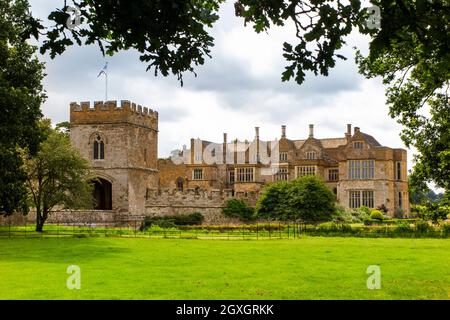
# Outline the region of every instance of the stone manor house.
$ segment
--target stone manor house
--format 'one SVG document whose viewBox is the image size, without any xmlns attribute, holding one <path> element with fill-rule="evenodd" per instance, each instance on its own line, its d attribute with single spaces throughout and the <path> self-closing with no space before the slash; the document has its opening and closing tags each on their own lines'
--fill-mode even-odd
<svg viewBox="0 0 450 320">
<path fill-rule="evenodd" d="M 248 141 L 228 141 L 226 132 L 221 143 L 214 143 L 199 139 L 190 139 L 190 147 L 173 153 L 171 159 L 158 159 L 158 112 L 122 99 L 120 105 L 115 101 L 70 103 L 70 135 L 72 144 L 90 161 L 96 176 L 95 189 L 96 209 L 141 215 L 185 213 L 196 211 L 204 213 L 207 221 L 218 221 L 224 200 L 235 197 L 243 199 L 253 206 L 263 186 L 274 181 L 291 180 L 304 175 L 316 175 L 322 178 L 330 189 L 335 193 L 340 204 L 348 208 L 358 208 L 363 205 L 372 208 L 385 205 L 390 216 L 399 215 L 407 216 L 410 211 L 407 179 L 407 150 L 382 146 L 375 138 L 348 124 L 343 137 L 320 139 L 314 137 L 314 126 L 310 124 L 308 137 L 304 139 L 289 139 L 286 133 L 286 126 L 282 126 L 280 138 L 273 141 L 262 141 L 259 137 L 259 127 L 255 128 L 254 140 Z"/>
</svg>

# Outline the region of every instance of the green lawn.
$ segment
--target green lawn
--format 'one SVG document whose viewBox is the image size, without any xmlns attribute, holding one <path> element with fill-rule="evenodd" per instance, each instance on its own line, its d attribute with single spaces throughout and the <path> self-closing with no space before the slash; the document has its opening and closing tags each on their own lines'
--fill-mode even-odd
<svg viewBox="0 0 450 320">
<path fill-rule="evenodd" d="M 293 240 L 255 240 L 249 241 L 117 238 L 102 237 L 98 238 L 70 238 L 0 239 L 0 299 L 450 299 L 450 239 L 386 239 L 309 237 Z M 68 290 L 66 286 L 66 267 L 73 264 L 81 267 L 81 290 Z M 368 265 L 379 265 L 381 269 L 382 288 L 378 290 L 367 290 L 366 283 Z"/>
</svg>

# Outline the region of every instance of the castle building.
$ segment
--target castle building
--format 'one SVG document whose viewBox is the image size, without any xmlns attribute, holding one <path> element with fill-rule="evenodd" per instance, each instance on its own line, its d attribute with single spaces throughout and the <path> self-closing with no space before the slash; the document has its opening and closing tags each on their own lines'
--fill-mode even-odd
<svg viewBox="0 0 450 320">
<path fill-rule="evenodd" d="M 353 209 L 362 206 L 376 208 L 385 205 L 390 216 L 408 216 L 410 210 L 407 177 L 407 150 L 383 146 L 373 137 L 349 125 L 343 137 L 319 139 L 314 136 L 314 126 L 310 124 L 308 137 L 304 139 L 288 139 L 285 126 L 281 126 L 281 137 L 272 141 L 262 141 L 259 136 L 259 128 L 255 127 L 255 136 L 252 141 L 228 141 L 226 132 L 222 143 L 215 143 L 199 139 L 191 139 L 190 148 L 175 152 L 170 159 L 157 159 L 158 137 L 158 112 L 122 100 L 119 107 L 115 101 L 103 102 L 95 102 L 92 108 L 88 102 L 70 104 L 70 132 L 72 144 L 91 162 L 95 176 L 95 194 L 97 209 L 142 214 L 158 212 L 170 206 L 169 212 L 174 213 L 174 201 L 181 208 L 200 209 L 195 207 L 200 194 L 208 194 L 201 203 L 205 209 L 211 201 L 211 207 L 218 208 L 225 197 L 214 198 L 210 195 L 224 194 L 228 197 L 239 197 L 254 205 L 258 195 L 266 184 L 284 180 L 292 180 L 305 175 L 315 175 L 323 179 L 326 184 L 336 195 L 338 202 L 344 207 Z M 189 198 L 182 194 L 194 195 Z M 166 198 L 160 194 L 171 195 Z"/>
<path fill-rule="evenodd" d="M 145 209 L 145 199 L 147 190 L 157 185 L 158 113 L 129 101 L 122 101 L 119 107 L 115 100 L 105 102 L 95 102 L 92 108 L 89 102 L 70 103 L 70 136 L 72 145 L 79 150 L 84 157 L 90 161 L 96 178 L 94 194 L 96 201 L 96 209 L 143 214 Z"/>
</svg>

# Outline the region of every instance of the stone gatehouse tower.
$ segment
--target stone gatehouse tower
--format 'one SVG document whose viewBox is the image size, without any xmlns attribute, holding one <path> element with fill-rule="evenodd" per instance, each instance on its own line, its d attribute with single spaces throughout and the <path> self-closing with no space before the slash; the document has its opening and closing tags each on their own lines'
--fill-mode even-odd
<svg viewBox="0 0 450 320">
<path fill-rule="evenodd" d="M 96 176 L 95 189 L 96 209 L 141 214 L 145 213 L 145 199 L 147 190 L 154 188 L 157 184 L 158 113 L 152 110 L 122 99 L 119 106 L 116 101 L 97 101 L 92 107 L 89 102 L 70 103 L 70 136 L 72 145 L 79 150 L 84 157 L 90 161 Z"/>
</svg>

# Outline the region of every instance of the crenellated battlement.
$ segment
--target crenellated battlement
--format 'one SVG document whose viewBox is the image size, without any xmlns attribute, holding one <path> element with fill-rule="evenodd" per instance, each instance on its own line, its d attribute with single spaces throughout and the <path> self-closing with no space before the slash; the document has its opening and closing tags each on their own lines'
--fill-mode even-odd
<svg viewBox="0 0 450 320">
<path fill-rule="evenodd" d="M 94 101 L 92 105 L 91 102 L 74 102 L 70 103 L 70 120 L 72 124 L 84 124 L 107 123 L 125 122 L 148 127 L 157 130 L 158 124 L 158 112 L 146 107 L 139 105 L 128 100 L 121 100 L 120 105 L 115 101 Z"/>
</svg>

